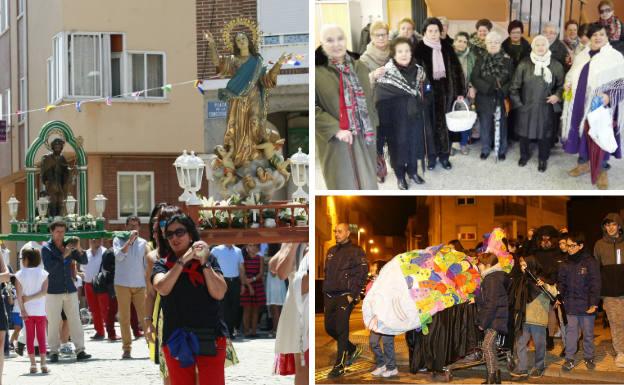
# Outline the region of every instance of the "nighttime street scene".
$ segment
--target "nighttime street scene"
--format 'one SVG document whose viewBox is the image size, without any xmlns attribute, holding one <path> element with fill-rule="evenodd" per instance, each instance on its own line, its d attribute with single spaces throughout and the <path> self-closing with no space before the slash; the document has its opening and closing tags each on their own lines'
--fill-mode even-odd
<svg viewBox="0 0 624 385">
<path fill-rule="evenodd" d="M 0 349 L 0 385 L 141 385 L 308 384 L 310 379 L 309 330 L 309 193 L 308 172 L 309 154 L 309 3 L 304 0 L 202 0 L 180 1 L 158 0 L 0 0 Z"/>
<path fill-rule="evenodd" d="M 624 266 L 622 262 L 624 197 L 566 196 L 461 196 L 317 196 L 315 200 L 315 379 L 316 383 L 380 384 L 385 383 L 624 383 Z"/>
</svg>

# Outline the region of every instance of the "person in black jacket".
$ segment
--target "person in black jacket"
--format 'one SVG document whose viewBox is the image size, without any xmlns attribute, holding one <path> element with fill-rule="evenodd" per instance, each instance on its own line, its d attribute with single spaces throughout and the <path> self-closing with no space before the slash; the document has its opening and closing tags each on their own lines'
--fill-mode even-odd
<svg viewBox="0 0 624 385">
<path fill-rule="evenodd" d="M 406 175 L 416 184 L 423 184 L 424 180 L 418 175 L 418 161 L 422 161 L 423 167 L 427 148 L 428 126 L 425 122 L 424 105 L 424 90 L 427 83 L 425 70 L 412 59 L 412 47 L 408 39 L 400 37 L 393 40 L 390 46 L 390 60 L 384 67 L 384 75 L 377 79 L 375 89 L 376 106 L 379 117 L 380 125 L 387 134 L 391 164 L 397 177 L 399 190 L 408 190 Z"/>
<path fill-rule="evenodd" d="M 569 254 L 567 261 L 560 267 L 558 275 L 558 288 L 565 307 L 568 322 L 565 337 L 565 355 L 566 361 L 563 366 L 564 370 L 569 371 L 573 369 L 575 365 L 574 359 L 579 335 L 582 330 L 583 337 L 583 345 L 585 366 L 590 370 L 595 368 L 594 357 L 595 350 L 594 343 L 594 329 L 595 315 L 599 305 L 601 281 L 598 261 L 585 249 L 585 237 L 583 233 L 569 234 L 566 240 Z"/>
<path fill-rule="evenodd" d="M 502 38 L 497 32 L 490 32 L 486 38 L 487 54 L 478 59 L 471 76 L 471 83 L 477 89 L 476 102 L 477 112 L 479 117 L 482 146 L 480 158 L 484 160 L 488 158 L 493 144 L 498 160 L 505 160 L 507 147 L 507 114 L 504 103 L 505 99 L 508 95 L 513 73 L 513 65 L 511 59 L 501 48 Z"/>
<path fill-rule="evenodd" d="M 566 47 L 560 39 L 559 41 L 559 30 L 558 26 L 553 23 L 548 22 L 544 24 L 542 34 L 549 40 L 550 46 L 549 48 L 552 54 L 552 58 L 558 61 L 565 69 L 568 55 L 568 51 Z"/>
<path fill-rule="evenodd" d="M 498 264 L 498 258 L 494 254 L 485 252 L 479 255 L 479 262 L 478 267 L 482 277 L 480 290 L 476 297 L 478 311 L 477 326 L 485 332 L 483 343 L 483 352 L 486 363 L 487 371 L 487 376 L 486 383 L 491 384 L 495 383 L 500 385 L 501 379 L 498 364 L 496 341 L 498 334 L 508 334 L 508 328 L 509 307 L 508 290 L 511 285 L 510 279 Z"/>
<path fill-rule="evenodd" d="M 524 59 L 517 65 L 510 88 L 510 96 L 512 107 L 518 112 L 515 116 L 515 132 L 520 139 L 520 157 L 519 166 L 524 167 L 527 163 L 531 155 L 530 148 L 530 141 L 537 139 L 539 151 L 538 172 L 545 172 L 553 138 L 557 133 L 552 131 L 555 125 L 556 113 L 561 110 L 560 102 L 562 98 L 564 79 L 564 68 L 557 60 L 551 60 L 552 54 L 549 50 L 549 42 L 545 36 L 536 36 L 531 44 L 532 50 L 529 57 Z"/>
<path fill-rule="evenodd" d="M 451 140 L 445 116 L 451 109 L 455 100 L 463 100 L 466 93 L 464 74 L 461 64 L 452 46 L 445 41 L 441 40 L 442 23 L 436 18 L 427 18 L 424 23 L 422 28 L 424 39 L 416 44 L 413 55 L 418 64 L 422 65 L 432 86 L 432 97 L 427 97 L 427 119 L 431 124 L 431 129 L 434 140 L 434 148 L 428 148 L 428 170 L 434 170 L 437 158 L 444 169 L 449 170 L 453 167 L 449 160 L 451 145 Z"/>
<path fill-rule="evenodd" d="M 350 315 L 357 301 L 368 274 L 368 263 L 364 251 L 359 247 L 352 244 L 349 238 L 350 234 L 348 224 L 341 223 L 336 226 L 334 232 L 337 244 L 328 250 L 325 268 L 325 279 L 323 285 L 323 291 L 325 298 L 325 304 L 324 315 L 326 332 L 337 341 L 337 355 L 334 367 L 329 374 L 328 378 L 338 377 L 344 374 L 345 368 L 356 360 L 361 354 L 363 349 L 361 345 L 355 345 L 349 341 L 349 321 Z"/>
</svg>

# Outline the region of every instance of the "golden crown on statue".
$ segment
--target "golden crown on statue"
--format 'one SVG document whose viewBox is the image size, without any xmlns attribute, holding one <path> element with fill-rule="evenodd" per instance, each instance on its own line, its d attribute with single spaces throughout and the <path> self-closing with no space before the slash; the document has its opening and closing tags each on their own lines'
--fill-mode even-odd
<svg viewBox="0 0 624 385">
<path fill-rule="evenodd" d="M 231 35 L 233 29 L 238 26 L 243 26 L 247 28 L 251 31 L 252 35 L 252 41 L 254 46 L 259 50 L 259 44 L 261 37 L 262 33 L 259 29 L 255 21 L 251 19 L 242 17 L 237 18 L 232 20 L 225 25 L 222 36 L 224 44 L 228 49 L 229 51 L 233 52 L 233 39 Z"/>
</svg>

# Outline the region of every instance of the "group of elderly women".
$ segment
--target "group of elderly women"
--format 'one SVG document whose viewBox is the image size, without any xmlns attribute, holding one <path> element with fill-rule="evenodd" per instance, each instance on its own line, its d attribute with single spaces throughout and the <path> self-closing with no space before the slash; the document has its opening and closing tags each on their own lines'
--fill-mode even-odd
<svg viewBox="0 0 624 385">
<path fill-rule="evenodd" d="M 486 160 L 492 152 L 498 161 L 505 161 L 509 140 L 519 140 L 520 147 L 519 167 L 526 166 L 531 156 L 531 142 L 538 142 L 538 171 L 545 172 L 551 148 L 560 136 L 566 152 L 579 154 L 578 166 L 569 172 L 570 177 L 592 172 L 592 183 L 607 189 L 607 161 L 611 155 L 620 158 L 619 129 L 624 121 L 624 110 L 617 108 L 624 97 L 624 57 L 609 44 L 624 39 L 621 22 L 615 17 L 612 1 L 604 0 L 599 5 L 601 21 L 581 26 L 574 21 L 568 21 L 564 41 L 558 40 L 558 27 L 547 22 L 542 34 L 533 38 L 530 43 L 523 37 L 524 24 L 513 20 L 508 27 L 509 36 L 504 42 L 489 20 L 478 20 L 475 34 L 460 32 L 452 39 L 447 35 L 448 23 L 446 19 L 430 18 L 424 21 L 421 36 L 414 32 L 414 23 L 409 19 L 403 19 L 394 38 L 390 39 L 389 25 L 379 20 L 370 26 L 371 41 L 362 56 L 347 51 L 344 31 L 336 25 L 325 25 L 321 32 L 321 45 L 316 51 L 316 147 L 327 189 L 377 189 L 377 182 L 384 182 L 384 147 L 387 142 L 391 166 L 397 177 L 399 190 L 409 189 L 408 180 L 414 184 L 424 184 L 424 169 L 433 170 L 438 163 L 446 170 L 453 168 L 449 160 L 453 142 L 459 142 L 461 154 L 469 154 L 468 142 L 472 138 L 481 140 L 480 158 Z M 617 147 L 615 151 L 601 149 L 587 133 L 590 129 L 587 117 L 597 106 L 591 107 L 595 96 L 610 110 Z M 449 132 L 445 115 L 452 110 L 454 101 L 475 104 L 478 119 L 472 130 L 456 133 Z"/>
</svg>

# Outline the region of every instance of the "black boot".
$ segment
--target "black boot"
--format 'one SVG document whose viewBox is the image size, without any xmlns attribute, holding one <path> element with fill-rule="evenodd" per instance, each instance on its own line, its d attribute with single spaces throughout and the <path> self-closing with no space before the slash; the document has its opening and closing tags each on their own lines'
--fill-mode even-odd
<svg viewBox="0 0 624 385">
<path fill-rule="evenodd" d="M 401 175 L 397 175 L 398 186 L 399 190 L 408 190 L 408 185 L 404 175 L 400 176 Z"/>
<path fill-rule="evenodd" d="M 419 173 L 416 173 L 409 175 L 409 177 L 414 183 L 419 185 L 425 183 L 424 179 L 421 178 L 418 174 Z"/>
<path fill-rule="evenodd" d="M 501 374 L 500 370 L 497 370 L 495 374 L 494 383 L 495 384 L 501 384 Z"/>
<path fill-rule="evenodd" d="M 482 384 L 495 384 L 496 377 L 496 373 L 489 373 L 488 371 L 487 375 L 486 380 L 485 382 L 482 382 Z"/>
</svg>

